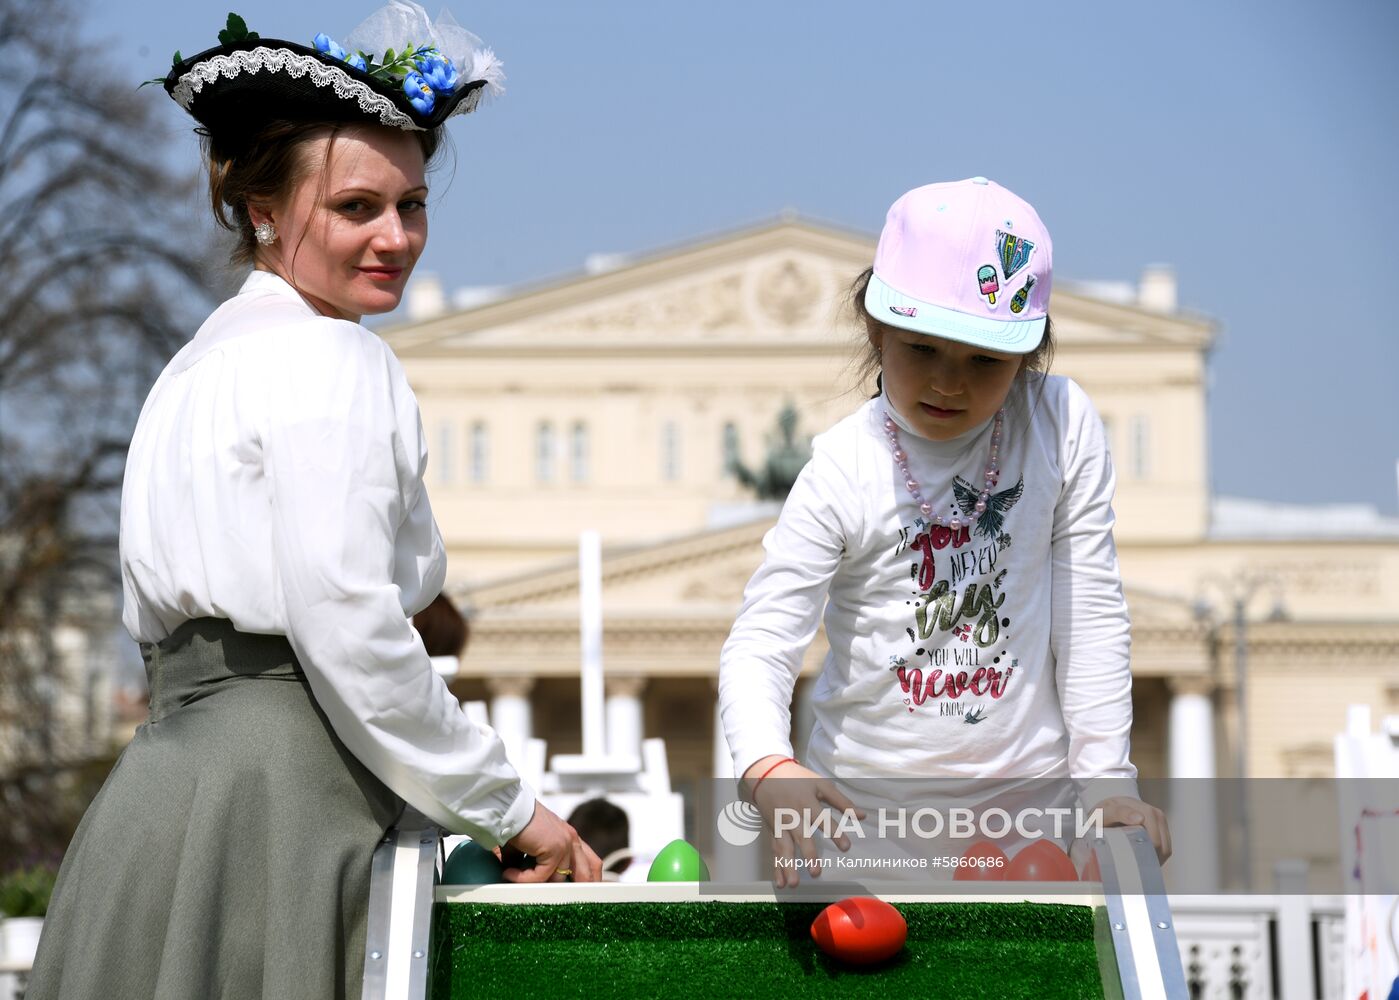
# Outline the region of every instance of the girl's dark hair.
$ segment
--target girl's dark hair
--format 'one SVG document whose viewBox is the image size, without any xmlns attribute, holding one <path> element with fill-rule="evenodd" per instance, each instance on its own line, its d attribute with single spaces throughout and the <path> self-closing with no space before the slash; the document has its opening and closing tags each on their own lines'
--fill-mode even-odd
<svg viewBox="0 0 1399 1000">
<path fill-rule="evenodd" d="M 429 656 L 460 656 L 465 648 L 469 638 L 469 624 L 450 599 L 443 594 L 439 594 L 430 604 L 412 618 L 413 626 L 418 632 Z"/>
<path fill-rule="evenodd" d="M 236 243 L 230 254 L 230 262 L 235 265 L 249 265 L 254 261 L 257 249 L 248 207 L 250 203 L 272 203 L 282 200 L 313 168 L 302 148 L 312 140 L 329 135 L 332 147 L 337 137 L 346 127 L 388 128 L 379 125 L 356 126 L 321 122 L 272 121 L 245 140 L 234 143 L 222 141 L 207 133 L 201 133 L 201 146 L 208 173 L 210 201 L 216 223 L 236 235 Z M 426 166 L 431 164 L 441 145 L 441 128 L 410 133 L 419 141 Z"/>
<path fill-rule="evenodd" d="M 603 798 L 595 798 L 579 804 L 568 817 L 567 821 L 576 831 L 579 837 L 602 859 L 618 851 L 629 847 L 629 820 L 625 811 L 613 803 Z M 609 871 L 623 871 L 628 865 L 628 860 L 613 863 Z"/>
<path fill-rule="evenodd" d="M 872 316 L 865 307 L 865 294 L 873 273 L 872 267 L 862 272 L 851 285 L 849 292 L 849 303 L 867 337 L 865 350 L 855 363 L 857 384 L 863 385 L 872 375 L 876 381 L 875 397 L 879 394 L 881 363 L 880 356 L 868 339 L 873 334 L 888 327 Z M 1043 337 L 1038 347 L 1024 358 L 1017 380 L 1026 383 L 1032 380 L 1040 380 L 1047 374 L 1052 363 L 1055 349 L 1055 341 L 1052 322 L 1047 316 Z"/>
</svg>

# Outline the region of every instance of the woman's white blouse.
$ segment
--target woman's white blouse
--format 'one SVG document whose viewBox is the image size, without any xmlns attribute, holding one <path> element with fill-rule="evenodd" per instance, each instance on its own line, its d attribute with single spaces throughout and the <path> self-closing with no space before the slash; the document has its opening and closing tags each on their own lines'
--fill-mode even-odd
<svg viewBox="0 0 1399 1000">
<path fill-rule="evenodd" d="M 323 711 L 346 746 L 396 793 L 442 825 L 490 844 L 514 837 L 532 817 L 534 798 L 507 760 L 496 733 L 472 723 L 437 675 L 409 618 L 436 597 L 445 579 L 445 551 L 422 483 L 427 454 L 416 400 L 396 358 L 381 340 L 356 323 L 319 316 L 282 278 L 254 271 L 237 295 L 219 307 L 161 373 L 143 407 L 128 454 L 121 506 L 120 550 L 126 630 L 139 642 L 159 642 L 186 620 L 208 616 L 228 619 L 242 632 L 287 635 Z"/>
</svg>

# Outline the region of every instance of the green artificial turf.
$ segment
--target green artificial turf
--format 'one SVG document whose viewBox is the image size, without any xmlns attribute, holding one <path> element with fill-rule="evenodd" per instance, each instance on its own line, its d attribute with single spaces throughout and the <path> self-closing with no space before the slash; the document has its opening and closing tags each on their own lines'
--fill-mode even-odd
<svg viewBox="0 0 1399 1000">
<path fill-rule="evenodd" d="M 819 951 L 808 931 L 821 906 L 817 904 L 698 902 L 679 904 L 628 903 L 551 905 L 435 904 L 432 1000 L 479 998 L 590 997 L 606 998 L 663 997 L 728 998 L 897 997 L 1062 1000 L 1103 997 L 1091 907 L 1053 904 L 896 904 L 909 925 L 905 949 L 884 965 L 870 968 L 847 967 Z"/>
</svg>

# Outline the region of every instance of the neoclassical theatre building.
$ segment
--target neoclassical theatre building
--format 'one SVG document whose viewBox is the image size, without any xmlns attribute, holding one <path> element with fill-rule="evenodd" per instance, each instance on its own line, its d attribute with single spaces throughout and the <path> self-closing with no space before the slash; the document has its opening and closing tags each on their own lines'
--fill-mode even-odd
<svg viewBox="0 0 1399 1000">
<path fill-rule="evenodd" d="M 401 360 L 418 397 L 430 448 L 429 489 L 450 554 L 448 594 L 472 613 L 472 639 L 452 688 L 464 700 L 486 701 L 494 723 L 512 746 L 530 736 L 547 738 L 549 753 L 576 753 L 580 747 L 578 537 L 587 528 L 601 532 L 608 737 L 618 751 L 633 750 L 642 737 L 664 736 L 677 790 L 729 768 L 715 717 L 717 658 L 777 507 L 756 499 L 730 471 L 732 458 L 757 471 L 785 444 L 778 416 L 794 408 L 798 447 L 856 407 L 871 388 L 854 384 L 859 333 L 845 305 L 849 284 L 873 257 L 872 238 L 785 217 L 766 225 L 648 255 L 607 260 L 577 276 L 455 307 L 429 277 L 410 290 L 410 321 L 380 331 Z M 1054 369 L 1084 386 L 1105 419 L 1118 476 L 1116 539 L 1134 627 L 1134 757 L 1144 777 L 1315 777 L 1332 774 L 1332 738 L 1345 728 L 1347 705 L 1368 705 L 1376 719 L 1399 712 L 1399 523 L 1360 506 L 1301 507 L 1213 496 L 1207 473 L 1206 364 L 1216 329 L 1211 320 L 1178 310 L 1173 274 L 1156 267 L 1135 286 L 1058 283 L 1053 315 L 1060 345 Z M 818 671 L 826 647 L 820 635 L 805 658 L 808 672 Z"/>
</svg>

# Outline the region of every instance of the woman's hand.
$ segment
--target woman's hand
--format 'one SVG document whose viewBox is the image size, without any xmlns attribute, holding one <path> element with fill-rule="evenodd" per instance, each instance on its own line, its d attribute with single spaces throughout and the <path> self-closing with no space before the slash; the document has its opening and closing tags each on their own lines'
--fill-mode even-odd
<svg viewBox="0 0 1399 1000">
<path fill-rule="evenodd" d="M 542 804 L 537 801 L 531 820 L 517 836 L 508 842 L 508 846 L 534 859 L 533 868 L 511 867 L 504 871 L 504 878 L 510 882 L 533 883 L 555 879 L 561 881 L 571 876 L 574 882 L 596 882 L 601 878 L 601 863 L 597 855 L 579 836 L 574 828 Z"/>
<path fill-rule="evenodd" d="M 1096 807 L 1102 810 L 1104 826 L 1109 827 L 1132 826 L 1143 826 L 1150 837 L 1160 863 L 1164 864 L 1172 852 L 1170 834 L 1167 819 L 1163 811 L 1138 799 L 1126 796 L 1115 796 L 1103 800 Z"/>
<path fill-rule="evenodd" d="M 820 869 L 816 864 L 819 855 L 816 843 L 804 834 L 817 815 L 833 809 L 836 814 L 851 811 L 862 820 L 865 816 L 864 810 L 856 808 L 831 782 L 793 760 L 773 755 L 759 760 L 746 771 L 743 780 L 750 797 L 758 808 L 772 836 L 772 848 L 775 864 L 773 883 L 778 888 L 798 886 L 800 879 L 798 867 L 800 857 L 814 878 L 820 876 Z M 784 821 L 782 834 L 776 833 L 779 809 L 785 817 L 797 816 L 800 820 L 794 828 Z M 841 852 L 850 850 L 850 840 L 839 832 L 832 840 Z M 831 815 L 829 829 L 838 829 L 838 816 Z"/>
</svg>

